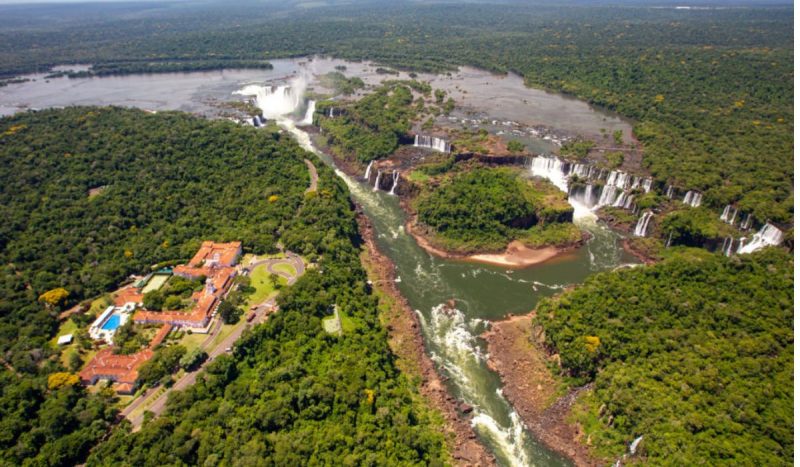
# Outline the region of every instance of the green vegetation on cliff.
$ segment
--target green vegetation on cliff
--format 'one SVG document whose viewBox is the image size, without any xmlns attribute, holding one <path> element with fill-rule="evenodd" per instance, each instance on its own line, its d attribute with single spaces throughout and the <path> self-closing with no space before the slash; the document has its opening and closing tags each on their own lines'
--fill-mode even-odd
<svg viewBox="0 0 800 467">
<path fill-rule="evenodd" d="M 577 401 L 576 414 L 597 453 L 611 462 L 623 454 L 635 437 L 644 436 L 637 453 L 654 465 L 692 465 L 729 463 L 739 465 L 791 465 L 793 456 L 793 263 L 790 254 L 773 248 L 761 252 L 729 258 L 693 249 L 683 249 L 670 253 L 665 261 L 657 265 L 598 274 L 573 291 L 540 304 L 533 324 L 544 329 L 546 345 L 560 356 L 561 368 L 577 386 L 592 381 L 595 387 Z"/>
<path fill-rule="evenodd" d="M 580 241 L 580 232 L 571 222 L 573 209 L 559 190 L 545 181 L 523 179 L 520 171 L 508 168 L 468 168 L 444 176 L 435 184 L 424 184 L 418 198 L 413 201 L 413 206 L 421 223 L 431 229 L 431 241 L 438 247 L 457 252 L 467 252 L 501 250 L 512 240 L 518 239 L 531 246 L 557 245 Z"/>
</svg>

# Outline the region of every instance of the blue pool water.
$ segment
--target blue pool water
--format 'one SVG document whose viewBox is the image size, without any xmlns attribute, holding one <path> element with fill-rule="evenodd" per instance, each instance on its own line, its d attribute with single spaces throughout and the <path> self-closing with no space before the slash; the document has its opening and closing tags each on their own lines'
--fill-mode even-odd
<svg viewBox="0 0 800 467">
<path fill-rule="evenodd" d="M 121 318 L 118 314 L 112 314 L 103 324 L 101 327 L 102 330 L 109 331 L 114 331 L 120 326 L 120 322 Z"/>
</svg>

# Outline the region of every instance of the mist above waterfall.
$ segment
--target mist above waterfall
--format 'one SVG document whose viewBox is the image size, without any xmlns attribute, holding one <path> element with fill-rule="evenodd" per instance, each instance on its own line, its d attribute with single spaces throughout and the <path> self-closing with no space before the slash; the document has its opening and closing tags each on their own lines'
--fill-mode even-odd
<svg viewBox="0 0 800 467">
<path fill-rule="evenodd" d="M 306 75 L 298 75 L 285 85 L 273 86 L 265 86 L 254 84 L 248 85 L 234 94 L 254 97 L 256 105 L 260 108 L 264 117 L 268 119 L 276 120 L 293 114 L 305 104 L 305 94 L 308 84 L 308 79 Z"/>
</svg>

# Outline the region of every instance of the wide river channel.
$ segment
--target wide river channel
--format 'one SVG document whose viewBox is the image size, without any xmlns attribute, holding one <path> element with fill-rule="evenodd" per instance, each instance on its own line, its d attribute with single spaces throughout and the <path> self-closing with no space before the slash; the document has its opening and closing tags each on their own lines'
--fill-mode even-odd
<svg viewBox="0 0 800 467">
<path fill-rule="evenodd" d="M 349 187 L 355 201 L 362 206 L 374 226 L 379 247 L 396 265 L 400 291 L 419 315 L 428 352 L 448 381 L 449 388 L 454 396 L 474 407 L 472 422 L 479 437 L 496 456 L 500 465 L 569 465 L 569 461 L 549 450 L 532 437 L 503 395 L 499 377 L 487 367 L 485 345 L 478 336 L 488 327 L 488 321 L 531 311 L 541 299 L 557 293 L 567 286 L 584 281 L 588 275 L 635 261 L 620 248 L 619 236 L 597 222 L 592 213 L 581 211 L 574 221 L 593 235 L 588 244 L 576 251 L 524 270 L 507 270 L 501 267 L 438 259 L 425 252 L 404 230 L 405 216 L 396 197 L 369 187 L 337 170 Z M 360 77 L 372 85 L 387 77 L 376 74 L 374 65 L 317 58 L 273 61 L 274 70 L 231 70 L 212 72 L 74 79 L 60 78 L 45 80 L 43 75 L 31 75 L 29 81 L 0 88 L 0 116 L 30 109 L 76 105 L 115 105 L 139 107 L 149 110 L 182 110 L 212 118 L 221 115 L 218 104 L 243 98 L 232 93 L 251 85 L 284 84 L 291 78 L 304 74 L 310 76 L 309 90 L 314 91 L 314 74 L 332 71 L 336 65 L 348 67 L 344 74 Z M 559 95 L 527 88 L 520 77 L 495 75 L 479 70 L 464 68 L 449 76 L 420 75 L 417 79 L 427 80 L 457 96 L 457 111 L 464 115 L 479 113 L 485 118 L 513 121 L 523 125 L 541 125 L 575 134 L 595 135 L 620 129 L 629 138 L 631 125 L 621 119 L 593 108 L 586 103 Z M 308 135 L 288 118 L 278 118 L 280 124 L 295 136 L 300 144 L 334 167 L 333 161 L 315 148 Z M 453 299 L 457 310 L 445 313 L 444 304 Z M 549 143 L 544 140 L 531 144 L 546 149 Z"/>
</svg>

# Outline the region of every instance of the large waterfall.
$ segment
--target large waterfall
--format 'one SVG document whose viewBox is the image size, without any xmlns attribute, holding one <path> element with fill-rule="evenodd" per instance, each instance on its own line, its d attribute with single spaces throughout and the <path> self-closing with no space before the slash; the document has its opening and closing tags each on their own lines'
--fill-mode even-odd
<svg viewBox="0 0 800 467">
<path fill-rule="evenodd" d="M 751 253 L 767 246 L 776 246 L 781 244 L 783 240 L 783 232 L 769 223 L 766 223 L 753 237 L 749 242 L 741 244 L 736 253 Z"/>
<path fill-rule="evenodd" d="M 242 89 L 234 93 L 236 94 L 254 97 L 265 118 L 276 120 L 287 115 L 291 114 L 300 109 L 304 101 L 304 97 L 307 86 L 307 79 L 303 76 L 298 76 L 290 81 L 289 85 L 271 86 L 264 86 L 255 84 L 246 86 Z M 310 100 L 309 107 L 312 105 Z"/>
<path fill-rule="evenodd" d="M 561 190 L 569 193 L 571 202 L 580 203 L 585 210 L 603 206 L 611 206 L 630 210 L 635 208 L 635 202 L 636 198 L 634 190 L 640 190 L 646 193 L 652 189 L 653 182 L 651 178 L 634 176 L 620 171 L 613 170 L 609 172 L 598 169 L 592 165 L 566 162 L 556 157 L 537 156 L 530 161 L 530 169 L 533 175 L 545 178 Z M 582 185 L 569 186 L 569 180 L 572 176 L 585 179 L 590 183 Z M 595 190 L 595 185 L 590 184 L 594 181 L 604 183 L 602 190 L 598 194 Z"/>
<path fill-rule="evenodd" d="M 654 214 L 650 211 L 645 211 L 639 219 L 635 228 L 634 232 L 634 236 L 641 237 L 645 237 L 647 233 L 647 228 L 650 221 Z"/>
<path fill-rule="evenodd" d="M 451 145 L 444 139 L 432 136 L 420 135 L 415 135 L 414 146 L 419 147 L 437 150 L 437 151 L 445 153 L 450 153 L 451 149 Z"/>
</svg>

